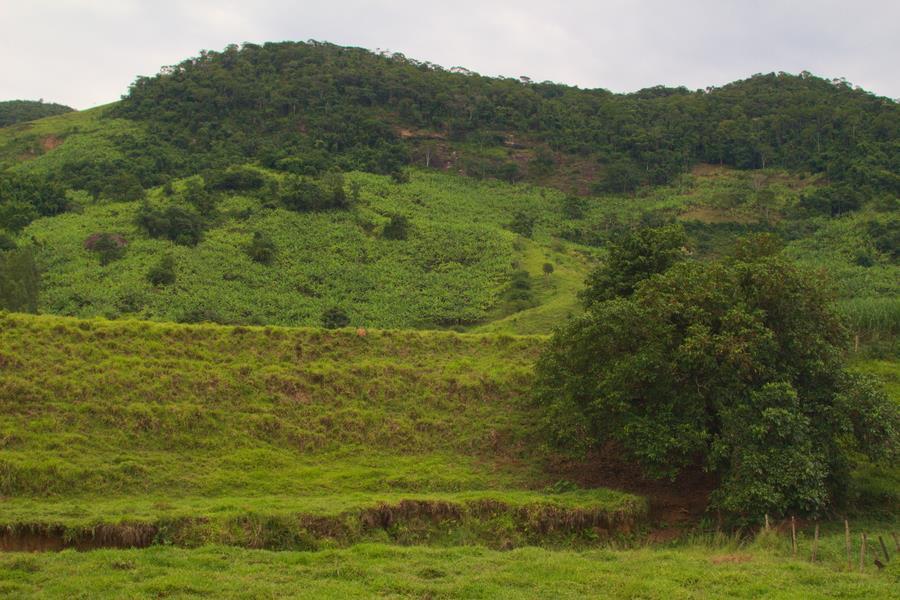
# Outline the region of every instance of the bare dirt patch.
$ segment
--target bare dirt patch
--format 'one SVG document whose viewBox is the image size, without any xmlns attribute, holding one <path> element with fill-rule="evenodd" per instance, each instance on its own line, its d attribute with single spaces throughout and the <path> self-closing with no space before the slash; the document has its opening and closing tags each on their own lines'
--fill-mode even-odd
<svg viewBox="0 0 900 600">
<path fill-rule="evenodd" d="M 144 524 L 130 524 L 102 525 L 73 534 L 58 526 L 37 524 L 31 526 L 27 525 L 0 529 L 0 551 L 31 552 L 58 551 L 67 548 L 73 548 L 81 551 L 102 548 L 141 548 L 149 546 L 153 541 L 157 531 L 156 526 Z"/>
<path fill-rule="evenodd" d="M 749 213 L 702 206 L 696 206 L 680 214 L 677 219 L 684 221 L 696 221 L 708 224 L 730 223 L 745 224 L 752 224 L 760 221 L 757 217 Z"/>
<path fill-rule="evenodd" d="M 729 171 L 729 167 L 707 163 L 698 163 L 691 168 L 691 174 L 695 176 L 706 177 L 723 174 Z"/>
<path fill-rule="evenodd" d="M 607 487 L 647 497 L 650 505 L 649 520 L 651 524 L 650 541 L 663 542 L 677 538 L 693 525 L 706 513 L 710 494 L 717 484 L 716 478 L 699 467 L 687 470 L 678 476 L 674 481 L 650 479 L 644 476 L 640 468 L 623 460 L 620 452 L 612 443 L 592 453 L 583 460 L 557 459 L 549 470 L 555 477 L 576 483 L 582 487 Z"/>
<path fill-rule="evenodd" d="M 64 140 L 57 136 L 51 134 L 43 137 L 40 141 L 40 147 L 44 152 L 48 152 L 58 147 L 62 144 Z"/>
</svg>

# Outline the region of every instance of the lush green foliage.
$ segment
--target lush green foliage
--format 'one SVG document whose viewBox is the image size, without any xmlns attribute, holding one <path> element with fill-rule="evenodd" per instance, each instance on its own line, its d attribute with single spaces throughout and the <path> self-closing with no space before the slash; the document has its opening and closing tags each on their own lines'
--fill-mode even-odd
<svg viewBox="0 0 900 600">
<path fill-rule="evenodd" d="M 672 476 L 699 463 L 720 477 L 714 500 L 721 508 L 753 517 L 797 511 L 816 514 L 843 497 L 853 452 L 879 459 L 895 457 L 900 429 L 898 406 L 868 381 L 846 373 L 841 361 L 846 335 L 820 280 L 773 252 L 768 239 L 750 241 L 732 259 L 712 262 L 681 262 L 654 276 L 654 268 L 643 269 L 644 281 L 635 282 L 634 259 L 645 253 L 653 266 L 656 258 L 681 247 L 670 239 L 671 229 L 652 234 L 645 231 L 628 238 L 634 242 L 618 246 L 585 298 L 588 312 L 559 331 L 538 365 L 537 399 L 546 408 L 548 428 L 559 443 L 577 447 L 613 442 L 654 476 Z"/>
<path fill-rule="evenodd" d="M 158 76 L 138 78 L 114 114 L 143 122 L 172 153 L 186 155 L 187 163 L 169 163 L 194 171 L 253 155 L 272 167 L 312 174 L 333 166 L 387 173 L 422 153 L 434 140 L 426 135 L 418 146 L 402 131 L 430 130 L 447 139 L 502 149 L 510 134 L 532 142 L 536 148 L 527 169 L 536 178 L 556 170 L 556 154 L 589 156 L 607 166 L 601 185 L 610 191 L 630 192 L 643 183 L 662 184 L 697 161 L 722 163 L 744 168 L 786 167 L 828 171 L 834 179 L 896 192 L 899 188 L 897 140 L 900 133 L 900 110 L 892 101 L 872 96 L 841 81 L 831 82 L 808 75 L 768 74 L 704 91 L 657 87 L 624 96 L 602 90 L 582 90 L 553 83 L 485 77 L 412 60 L 398 54 L 387 56 L 324 43 L 282 43 L 231 45 L 222 52 L 207 52 L 161 71 Z M 520 170 L 515 162 L 505 162 L 495 174 L 512 180 Z"/>
<path fill-rule="evenodd" d="M 4 310 L 37 313 L 39 289 L 39 275 L 32 247 L 0 250 L 0 309 Z"/>
<path fill-rule="evenodd" d="M 246 250 L 249 257 L 255 262 L 267 265 L 271 264 L 275 257 L 276 253 L 276 247 L 273 241 L 265 233 L 257 231 L 253 235 L 252 239 Z"/>
<path fill-rule="evenodd" d="M 129 316 L 175 321 L 190 313 L 205 312 L 207 319 L 234 323 L 319 324 L 324 310 L 339 305 L 357 326 L 434 327 L 475 323 L 487 317 L 503 290 L 514 259 L 513 236 L 503 229 L 508 207 L 526 205 L 536 207 L 556 200 L 541 190 L 474 181 L 446 175 L 417 173 L 410 183 L 397 185 L 382 177 L 353 174 L 346 176 L 356 186 L 358 199 L 351 210 L 288 211 L 264 192 L 235 195 L 212 191 L 215 210 L 202 216 L 185 198 L 186 182 L 176 181 L 169 196 L 161 189 L 151 191 L 147 203 L 113 203 L 87 206 L 81 214 L 68 214 L 34 223 L 23 235 L 40 239 L 40 261 L 44 268 L 43 311 L 82 316 Z M 85 237 L 96 231 L 119 233 L 129 242 L 126 256 L 105 268 L 82 247 Z M 155 289 L 146 280 L 147 271 L 166 254 L 172 255 L 179 278 L 178 285 Z M 406 217 L 406 239 L 390 239 L 382 233 L 399 213 Z M 271 242 L 275 250 L 268 263 L 254 259 L 247 250 Z M 266 179 L 278 184 L 278 176 L 266 172 Z M 547 240 L 546 227 L 539 233 Z"/>
<path fill-rule="evenodd" d="M 614 240 L 607 246 L 608 252 L 605 262 L 591 273 L 581 297 L 586 307 L 618 297 L 628 297 L 633 293 L 637 284 L 655 274 L 664 272 L 677 262 L 685 258 L 687 238 L 682 227 L 676 225 L 662 228 L 645 228 L 628 232 L 619 240 Z"/>
<path fill-rule="evenodd" d="M 166 254 L 161 258 L 159 262 L 151 267 L 147 274 L 147 281 L 155 286 L 170 285 L 176 281 L 175 260 L 171 254 Z"/>
<path fill-rule="evenodd" d="M 877 531 L 895 528 L 900 472 L 868 460 L 897 442 L 897 362 L 862 358 L 895 356 L 900 322 L 897 209 L 900 114 L 897 103 L 814 77 L 769 74 L 700 92 L 657 87 L 626 95 L 478 75 L 393 56 L 311 42 L 252 45 L 211 52 L 138 81 L 117 105 L 0 128 L 0 309 L 120 318 L 117 322 L 0 314 L 0 545 L 4 548 L 161 544 L 188 547 L 0 557 L 0 595 L 97 595 L 524 596 L 887 596 L 898 570 L 855 576 L 835 572 L 844 562 L 841 534 L 824 527 L 819 566 L 789 560 L 784 539 L 765 532 L 756 544 L 662 550 L 561 552 L 540 549 L 491 552 L 523 545 L 575 548 L 640 542 L 648 515 L 646 499 L 603 488 L 580 489 L 560 476 L 596 485 L 595 464 L 566 460 L 536 441 L 547 406 L 558 438 L 575 446 L 609 441 L 659 475 L 702 465 L 718 474 L 717 506 L 752 517 L 762 512 L 817 511 L 846 494 L 854 508 L 887 520 Z M 524 403 L 545 338 L 379 330 L 371 327 L 464 328 L 486 332 L 548 332 L 563 325 L 541 364 L 544 408 Z M 126 319 L 363 328 L 345 331 L 163 324 Z M 841 363 L 839 314 L 849 319 L 857 352 L 850 372 Z M 769 234 L 723 261 L 737 236 Z M 469 546 L 450 549 L 401 549 L 385 543 Z M 821 291 L 820 271 L 837 281 L 834 299 Z M 598 259 L 586 293 L 584 313 L 576 294 Z M 812 277 L 777 255 L 782 254 L 818 270 Z M 866 372 L 886 380 L 890 402 Z M 258 548 L 322 552 L 270 554 Z"/>
<path fill-rule="evenodd" d="M 69 204 L 64 189 L 61 185 L 32 176 L 17 176 L 0 172 L 0 231 L 4 230 L 15 233 L 22 229 L 35 219 L 41 216 L 51 216 L 63 212 Z"/>
<path fill-rule="evenodd" d="M 71 112 L 73 109 L 64 105 L 53 103 L 45 103 L 42 101 L 13 100 L 11 101 L 0 101 L 0 127 L 5 127 L 16 124 L 35 120 L 50 116 Z"/>
</svg>

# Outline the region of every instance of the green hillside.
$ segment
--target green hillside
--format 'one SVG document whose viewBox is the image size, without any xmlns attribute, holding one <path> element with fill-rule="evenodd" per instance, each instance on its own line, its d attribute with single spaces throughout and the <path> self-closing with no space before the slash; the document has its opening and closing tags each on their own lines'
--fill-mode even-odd
<svg viewBox="0 0 900 600">
<path fill-rule="evenodd" d="M 90 540 L 99 525 L 109 525 L 108 538 L 191 544 L 214 542 L 253 546 L 301 548 L 366 539 L 408 541 L 423 539 L 477 540 L 494 545 L 562 536 L 630 531 L 647 511 L 644 499 L 604 489 L 546 492 L 556 478 L 539 446 L 533 444 L 535 420 L 525 400 L 531 362 L 540 347 L 540 339 L 371 330 L 361 338 L 355 331 L 327 332 L 312 329 L 242 328 L 77 320 L 6 314 L 0 324 L 0 397 L 2 401 L 0 479 L 5 535 L 20 531 Z"/>
<path fill-rule="evenodd" d="M 605 386 L 569 379 L 567 391 L 596 421 L 568 424 L 583 448 L 552 446 L 550 405 L 563 383 L 535 399 L 535 364 L 556 329 L 584 311 L 579 294 L 597 267 L 624 265 L 628 290 L 666 299 L 641 279 L 652 277 L 672 288 L 739 251 L 776 253 L 802 266 L 820 316 L 839 310 L 819 363 L 875 375 L 865 395 L 808 385 L 764 408 L 766 444 L 790 446 L 811 421 L 853 411 L 870 396 L 880 413 L 838 423 L 883 424 L 883 432 L 822 429 L 836 448 L 892 441 L 891 402 L 898 402 L 900 321 L 900 105 L 840 82 L 808 75 L 764 74 L 707 90 L 655 87 L 628 94 L 505 78 L 318 42 L 230 46 L 138 78 L 118 103 L 4 125 L 0 119 L 0 597 L 586 597 L 893 597 L 900 558 L 875 571 L 879 535 L 889 544 L 898 522 L 899 470 L 840 451 L 840 498 L 797 513 L 799 553 L 792 549 L 789 519 L 763 529 L 760 504 L 723 515 L 707 507 L 720 473 L 690 454 L 675 480 L 647 480 L 614 438 L 591 437 L 609 415 L 595 407 L 633 402 L 652 417 L 679 385 L 722 404 L 768 402 L 755 387 L 805 380 L 809 339 L 781 339 L 780 303 L 748 301 L 699 325 L 690 323 L 692 295 L 658 329 L 691 330 L 686 347 L 633 348 L 626 369 L 596 369 Z M 767 324 L 732 337 L 771 361 L 774 351 L 797 352 L 798 362 L 732 369 L 709 349 L 731 349 L 715 337 L 745 321 Z M 616 252 L 635 230 L 671 224 L 671 255 L 690 264 L 666 274 L 649 253 Z M 682 434 L 664 424 L 637 432 L 641 447 L 667 447 Z M 585 347 L 584 365 L 614 365 L 620 354 Z M 714 446 L 718 416 L 711 413 L 695 447 Z M 847 565 L 843 518 L 852 525 L 853 573 Z M 858 568 L 860 533 L 868 533 L 869 553 Z M 598 296 L 634 311 L 630 296 Z M 740 371 L 751 379 L 720 394 Z M 818 332 L 820 320 L 786 332 Z M 588 311 L 588 324 L 617 322 Z M 709 387 L 708 373 L 722 374 L 722 387 Z M 614 348 L 587 333 L 584 344 Z M 813 561 L 810 536 L 821 527 Z M 759 297 L 780 298 L 770 284 Z"/>
<path fill-rule="evenodd" d="M 738 236 L 763 231 L 777 235 L 795 259 L 827 270 L 838 287 L 837 298 L 863 342 L 873 339 L 890 348 L 900 317 L 897 300 L 897 150 L 900 110 L 892 101 L 806 74 L 760 75 L 706 92 L 654 87 L 631 95 L 482 76 L 407 59 L 319 43 L 280 43 L 212 51 L 148 78 L 139 78 L 120 103 L 0 129 L 0 248 L 19 246 L 16 264 L 33 260 L 43 279 L 37 297 L 2 300 L 7 309 L 37 305 L 40 311 L 71 316 L 315 326 L 337 310 L 353 325 L 547 334 L 580 308 L 575 294 L 610 240 L 632 227 L 683 221 L 697 259 L 725 253 Z M 174 209 L 190 234 L 149 230 Z M 115 235 L 122 252 L 97 253 L 92 243 Z M 148 274 L 166 260 L 172 283 L 152 283 Z M 266 260 L 253 260 L 260 247 Z"/>
<path fill-rule="evenodd" d="M 70 107 L 55 103 L 45 103 L 42 101 L 13 100 L 9 101 L 0 101 L 0 127 L 6 127 L 12 125 L 33 121 L 43 118 L 73 111 Z"/>
<path fill-rule="evenodd" d="M 645 223 L 683 221 L 698 259 L 725 252 L 739 235 L 767 231 L 781 237 L 790 255 L 815 267 L 825 267 L 837 286 L 837 299 L 851 316 L 856 332 L 891 337 L 898 329 L 898 272 L 891 234 L 897 217 L 876 206 L 838 218 L 810 215 L 801 204 L 818 182 L 773 170 L 753 172 L 715 170 L 682 176 L 675 185 L 654 188 L 639 196 L 610 196 L 576 199 L 551 188 L 474 179 L 426 170 L 413 170 L 407 183 L 396 183 L 388 177 L 355 172 L 344 175 L 344 187 L 357 195 L 349 210 L 298 211 L 281 206 L 269 186 L 256 191 L 215 191 L 199 242 L 192 246 L 150 236 L 136 221 L 143 204 L 161 207 L 176 205 L 195 210 L 185 196 L 189 180 L 177 180 L 168 196 L 161 187 L 149 191 L 146 200 L 97 202 L 84 197 L 80 209 L 36 220 L 16 237 L 25 247 L 31 242 L 43 275 L 38 308 L 43 312 L 84 317 L 131 318 L 252 324 L 319 325 L 326 310 L 336 307 L 347 313 L 350 324 L 373 327 L 456 328 L 517 333 L 547 333 L 580 309 L 576 295 L 590 269 L 603 255 L 603 245 L 620 231 Z M 117 235 L 126 243 L 120 256 L 104 265 L 100 254 L 85 247 L 86 240 L 101 233 Z M 267 265 L 254 261 L 247 250 L 256 232 L 264 234 L 274 245 L 274 257 Z M 154 286 L 147 273 L 165 257 L 172 256 L 174 283 Z M 403 240 L 384 233 L 397 214 L 407 219 Z M 276 186 L 286 176 L 262 169 L 252 171 Z M 769 195 L 771 206 L 760 206 L 754 184 Z M 530 231 L 523 231 L 515 222 L 524 215 Z"/>
</svg>

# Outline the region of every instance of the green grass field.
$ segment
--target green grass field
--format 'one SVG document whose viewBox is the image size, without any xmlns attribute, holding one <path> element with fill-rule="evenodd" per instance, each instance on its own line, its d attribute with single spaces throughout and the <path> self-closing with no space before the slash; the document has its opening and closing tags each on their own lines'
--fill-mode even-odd
<svg viewBox="0 0 900 600">
<path fill-rule="evenodd" d="M 656 599 L 691 598 L 896 598 L 900 561 L 893 561 L 886 572 L 878 572 L 870 562 L 863 573 L 847 572 L 826 562 L 812 563 L 805 558 L 792 558 L 786 548 L 768 549 L 752 544 L 748 547 L 698 545 L 665 549 L 555 551 L 531 547 L 504 552 L 478 547 L 423 548 L 365 544 L 346 549 L 317 552 L 276 552 L 209 546 L 197 550 L 157 547 L 144 550 L 108 550 L 0 556 L 0 592 L 9 597 L 117 598 L 121 597 L 318 598 L 638 598 Z"/>
<path fill-rule="evenodd" d="M 811 523 L 800 524 L 801 554 L 793 558 L 785 529 L 756 538 L 704 536 L 645 546 L 654 536 L 645 498 L 610 489 L 560 486 L 527 399 L 531 365 L 545 337 L 372 330 L 361 338 L 356 331 L 173 324 L 4 314 L 0 322 L 0 546 L 16 552 L 0 555 L 0 592 L 9 597 L 215 596 L 220 597 L 699 597 L 889 597 L 898 580 L 895 560 L 884 573 L 874 569 L 877 534 L 890 541 L 896 518 L 897 482 L 884 473 L 860 472 L 858 482 L 870 497 L 881 492 L 876 520 L 852 516 L 854 539 L 864 529 L 871 537 L 865 573 L 847 573 L 840 523 L 824 525 L 817 564 L 809 563 Z M 860 369 L 891 378 L 894 362 L 859 362 Z M 28 554 L 22 550 L 58 550 L 67 547 L 83 550 Z"/>
<path fill-rule="evenodd" d="M 372 330 L 362 338 L 353 329 L 333 332 L 309 329 L 237 328 L 116 321 L 89 321 L 7 314 L 0 323 L 0 493 L 3 497 L 3 524 L 17 531 L 88 538 L 98 526 L 144 527 L 157 540 L 193 545 L 214 541 L 248 545 L 292 547 L 373 539 L 477 539 L 495 546 L 539 540 L 545 534 L 559 531 L 559 540 L 630 532 L 647 511 L 642 498 L 604 489 L 549 492 L 555 476 L 547 470 L 527 397 L 530 364 L 540 347 L 540 338 Z"/>
</svg>

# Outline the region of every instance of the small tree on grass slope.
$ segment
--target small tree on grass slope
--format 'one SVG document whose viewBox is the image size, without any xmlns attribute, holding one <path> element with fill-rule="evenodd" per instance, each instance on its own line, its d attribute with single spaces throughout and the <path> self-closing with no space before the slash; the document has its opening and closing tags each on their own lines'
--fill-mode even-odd
<svg viewBox="0 0 900 600">
<path fill-rule="evenodd" d="M 871 382 L 847 372 L 841 360 L 846 333 L 817 274 L 805 272 L 764 244 L 750 245 L 732 258 L 717 262 L 681 261 L 637 283 L 627 295 L 596 289 L 597 298 L 584 298 L 587 312 L 556 333 L 537 366 L 536 398 L 546 410 L 546 423 L 553 439 L 564 447 L 582 449 L 612 440 L 651 477 L 672 477 L 697 463 L 717 475 L 719 484 L 712 501 L 724 510 L 750 517 L 764 514 L 817 513 L 841 498 L 854 452 L 878 459 L 897 453 L 898 416 L 896 406 Z M 616 280 L 614 272 L 603 276 Z"/>
</svg>

